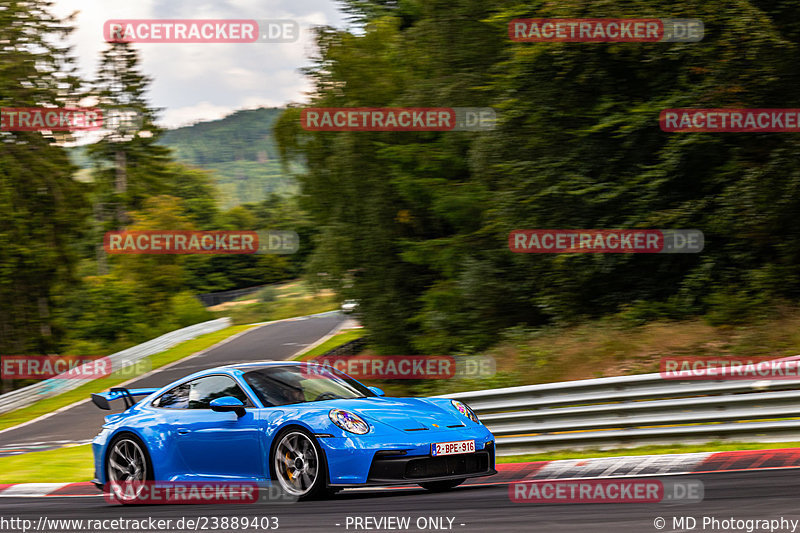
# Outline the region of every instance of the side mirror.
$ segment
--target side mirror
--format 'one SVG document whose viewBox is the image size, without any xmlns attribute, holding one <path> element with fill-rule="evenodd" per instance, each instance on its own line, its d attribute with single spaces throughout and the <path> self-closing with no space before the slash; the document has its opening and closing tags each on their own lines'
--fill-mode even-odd
<svg viewBox="0 0 800 533">
<path fill-rule="evenodd" d="M 381 389 L 377 387 L 368 387 L 369 391 L 370 390 L 378 396 L 385 396 L 385 392 Z"/>
<path fill-rule="evenodd" d="M 210 408 L 216 412 L 234 412 L 239 417 L 243 417 L 246 413 L 244 405 L 239 399 L 229 396 L 228 396 L 215 399 L 210 402 Z"/>
</svg>

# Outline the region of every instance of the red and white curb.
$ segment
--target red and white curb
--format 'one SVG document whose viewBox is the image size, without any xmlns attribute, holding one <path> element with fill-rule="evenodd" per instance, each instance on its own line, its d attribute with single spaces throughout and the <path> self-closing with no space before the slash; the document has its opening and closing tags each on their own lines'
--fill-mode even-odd
<svg viewBox="0 0 800 533">
<path fill-rule="evenodd" d="M 53 496 L 97 496 L 102 494 L 89 482 L 82 483 L 32 483 L 10 484 L 0 484 L 0 497 L 21 498 Z"/>
<path fill-rule="evenodd" d="M 554 461 L 545 463 L 536 472 L 531 479 L 597 478 L 630 476 L 628 477 L 693 473 L 699 465 L 703 464 L 713 452 L 703 453 L 656 455 L 612 457 Z"/>
<path fill-rule="evenodd" d="M 774 469 L 800 468 L 800 448 L 736 451 L 637 456 L 630 456 L 502 464 L 497 465 L 497 474 L 491 477 L 473 478 L 466 481 L 464 485 L 497 484 L 538 480 L 621 477 L 635 477 Z M 91 482 L 75 483 L 42 483 L 0 484 L 0 497 L 100 497 L 101 493 Z M 374 487 L 365 487 L 357 490 L 374 490 Z"/>
<path fill-rule="evenodd" d="M 770 469 L 800 468 L 800 448 L 787 448 L 785 449 L 751 450 L 681 454 L 630 456 L 503 464 L 498 465 L 498 475 L 481 479 L 492 482 L 514 482 L 530 480 L 656 476 Z"/>
</svg>

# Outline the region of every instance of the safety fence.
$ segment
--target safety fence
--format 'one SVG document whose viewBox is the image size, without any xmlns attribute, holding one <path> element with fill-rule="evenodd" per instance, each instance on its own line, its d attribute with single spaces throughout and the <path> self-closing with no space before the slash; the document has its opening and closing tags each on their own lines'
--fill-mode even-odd
<svg viewBox="0 0 800 533">
<path fill-rule="evenodd" d="M 111 372 L 119 371 L 131 366 L 141 359 L 166 350 L 182 342 L 193 339 L 205 334 L 221 330 L 231 325 L 231 318 L 225 317 L 190 326 L 164 334 L 154 339 L 110 355 L 105 358 L 111 363 Z M 16 390 L 0 395 L 0 414 L 10 411 L 79 387 L 95 378 L 87 378 L 61 377 L 57 376 Z"/>
<path fill-rule="evenodd" d="M 712 441 L 765 442 L 800 441 L 800 379 L 776 379 L 684 381 L 668 380 L 656 373 L 475 391 L 444 395 L 449 398 L 459 399 L 471 406 L 496 437 L 499 455 L 514 455 L 561 449 L 607 448 L 673 444 L 694 444 Z"/>
</svg>

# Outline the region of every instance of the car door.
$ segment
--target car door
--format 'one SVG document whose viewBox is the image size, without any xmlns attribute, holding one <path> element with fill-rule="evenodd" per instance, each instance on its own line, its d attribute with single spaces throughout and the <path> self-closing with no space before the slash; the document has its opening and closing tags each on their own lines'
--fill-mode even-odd
<svg viewBox="0 0 800 533">
<path fill-rule="evenodd" d="M 214 374 L 193 380 L 175 388 L 178 401 L 170 405 L 170 391 L 164 394 L 166 400 L 154 405 L 173 410 L 169 415 L 169 439 L 181 460 L 188 470 L 186 479 L 230 479 L 258 481 L 266 478 L 260 426 L 252 402 L 231 376 Z M 240 418 L 233 412 L 213 412 L 209 405 L 211 401 L 224 396 L 231 396 L 239 399 L 245 404 L 246 414 Z"/>
</svg>

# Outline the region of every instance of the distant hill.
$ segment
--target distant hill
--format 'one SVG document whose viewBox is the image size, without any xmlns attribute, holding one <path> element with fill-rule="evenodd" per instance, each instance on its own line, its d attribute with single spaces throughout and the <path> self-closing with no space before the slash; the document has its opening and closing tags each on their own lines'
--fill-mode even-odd
<svg viewBox="0 0 800 533">
<path fill-rule="evenodd" d="M 260 109 L 238 111 L 222 119 L 166 131 L 161 140 L 162 144 L 171 148 L 176 161 L 215 172 L 221 207 L 227 209 L 243 203 L 253 203 L 263 200 L 273 193 L 290 194 L 297 192 L 297 186 L 293 179 L 285 174 L 279 162 L 277 148 L 272 135 L 272 128 L 283 109 L 279 108 L 258 108 Z M 76 147 L 69 150 L 73 162 L 83 169 L 78 174 L 78 179 L 88 179 L 88 170 L 90 163 L 83 148 Z"/>
<path fill-rule="evenodd" d="M 229 208 L 243 203 L 258 202 L 273 193 L 285 194 L 296 192 L 297 187 L 291 177 L 285 175 L 279 163 L 277 147 L 272 136 L 272 128 L 283 109 L 278 108 L 258 108 L 260 109 L 239 111 L 219 120 L 199 123 L 194 125 L 167 131 L 162 138 L 162 144 L 172 148 L 176 159 L 183 163 L 214 171 L 220 193 L 222 207 Z"/>
</svg>

